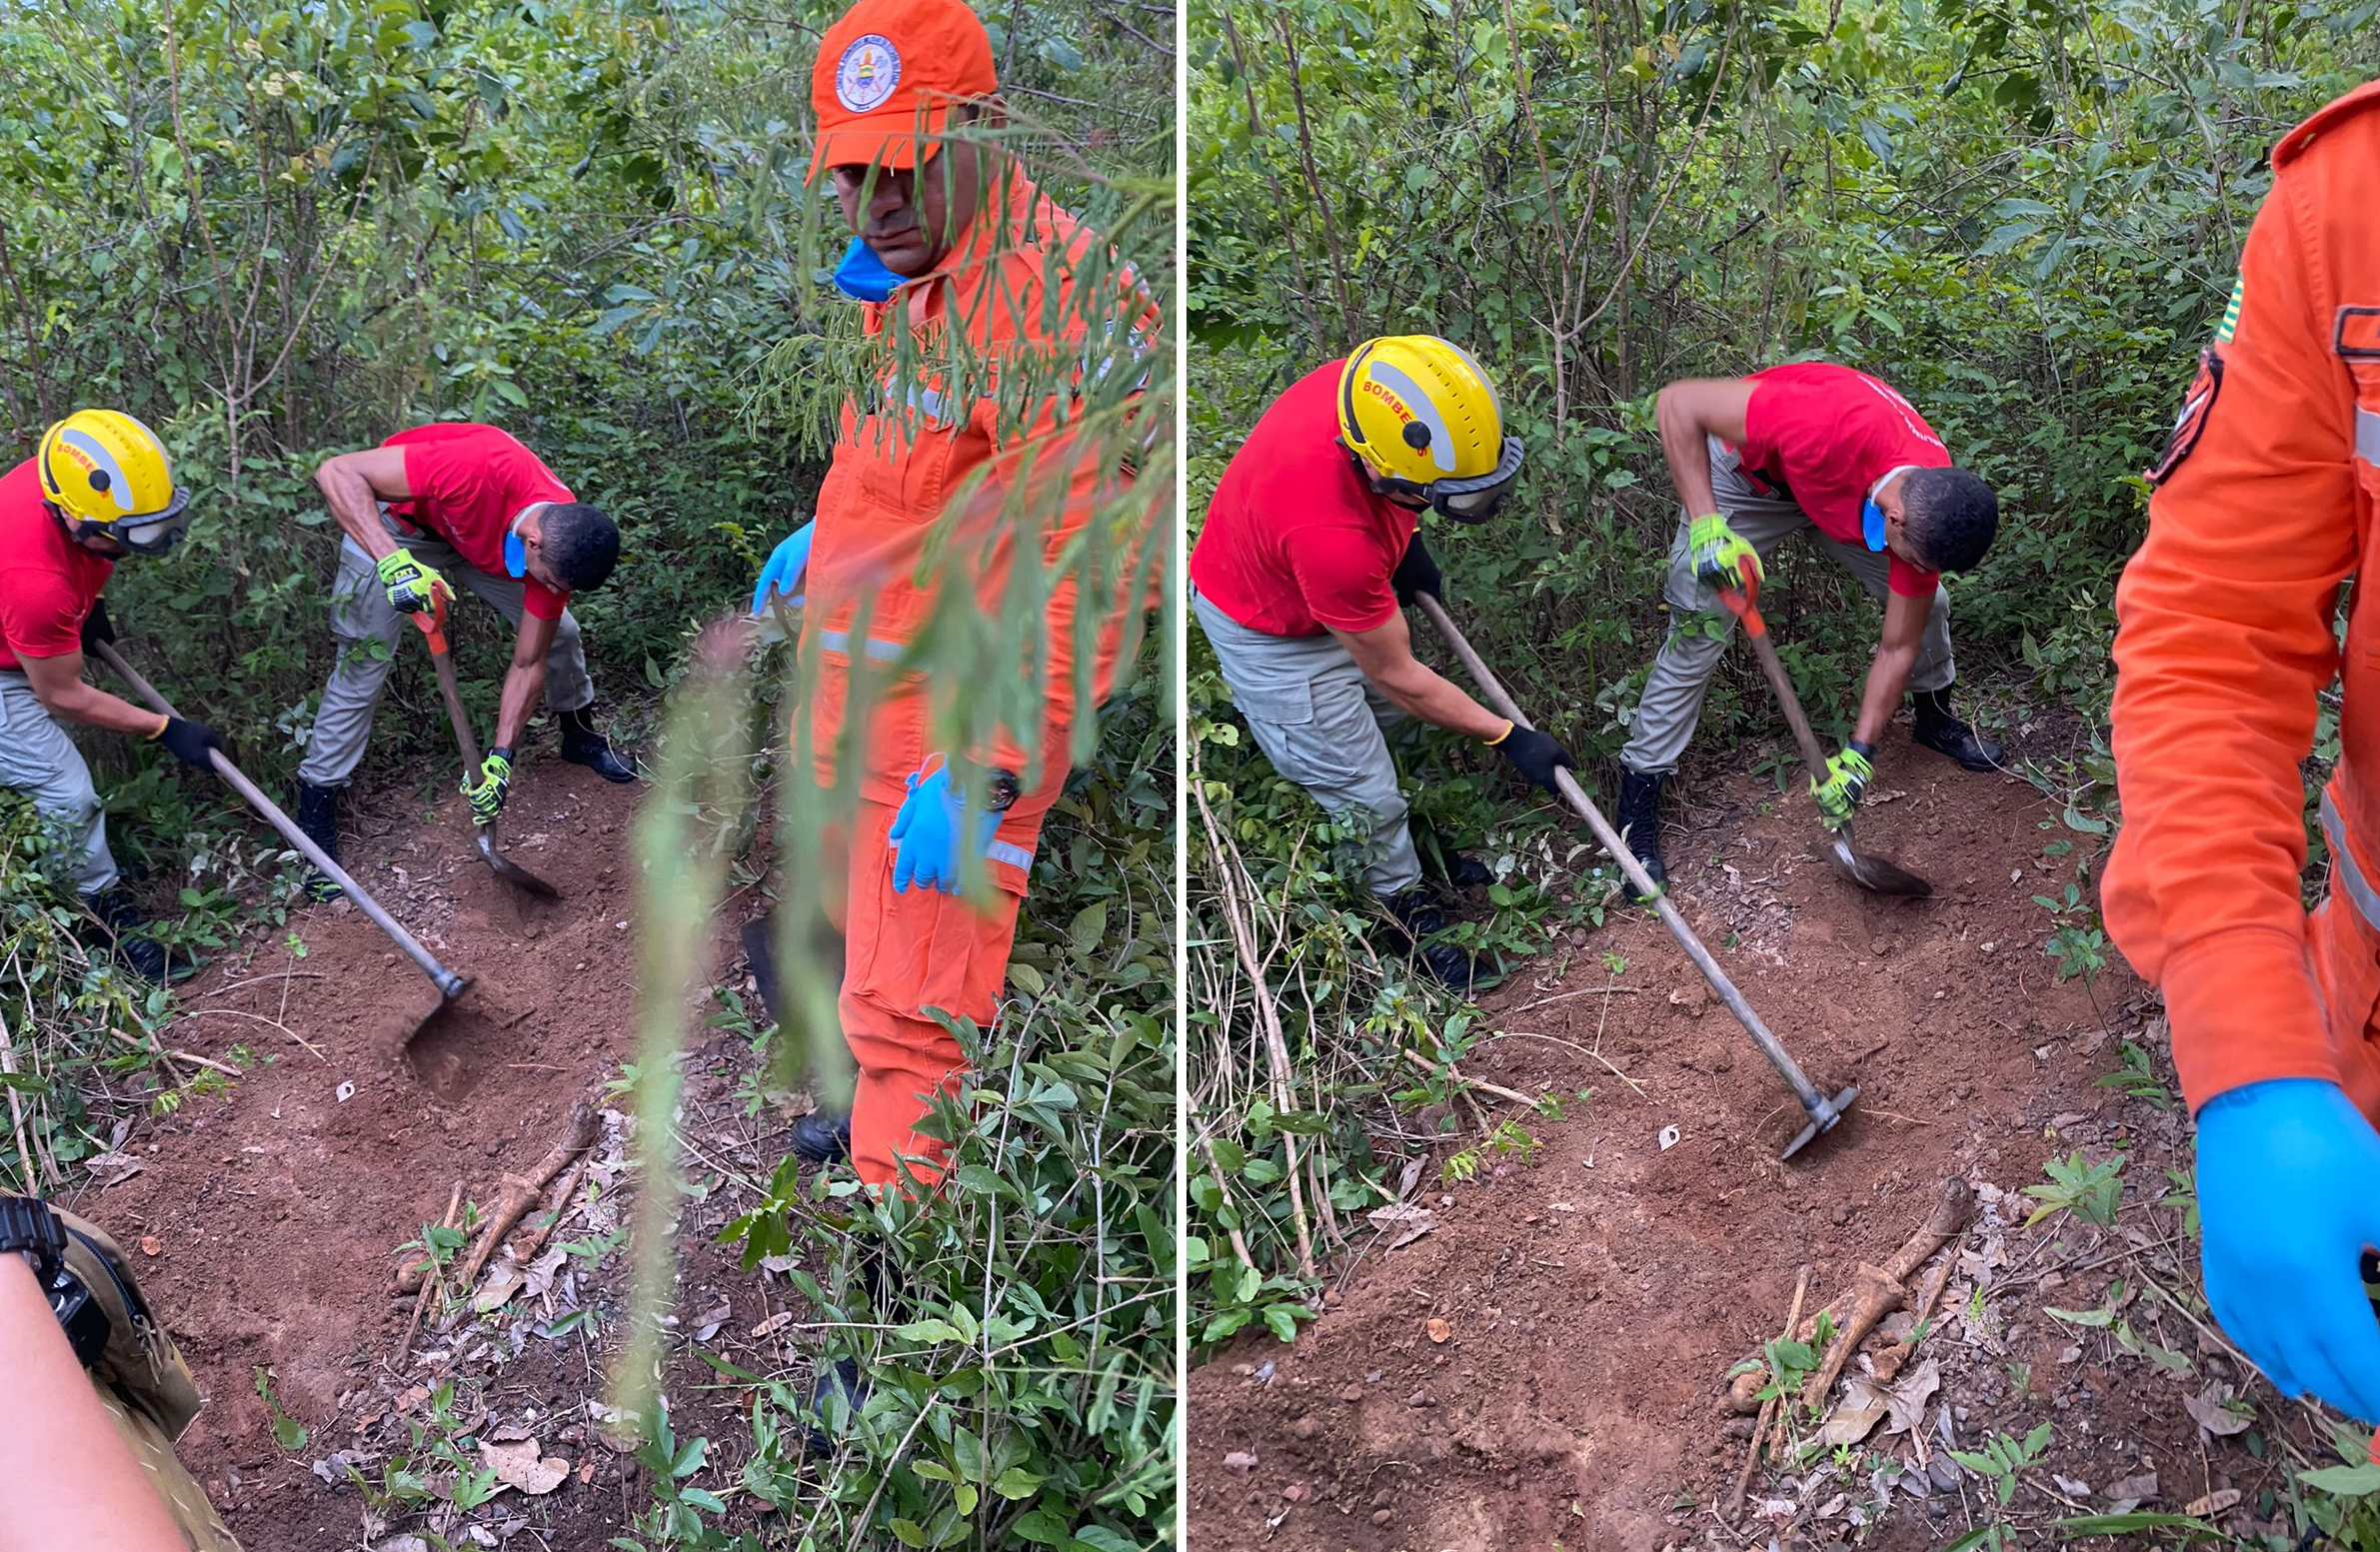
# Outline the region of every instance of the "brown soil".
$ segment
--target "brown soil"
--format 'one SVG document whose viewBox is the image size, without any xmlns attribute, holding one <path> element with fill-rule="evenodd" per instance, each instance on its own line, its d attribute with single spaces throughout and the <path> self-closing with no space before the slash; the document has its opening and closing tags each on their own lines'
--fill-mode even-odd
<svg viewBox="0 0 2380 1552">
<path fill-rule="evenodd" d="M 2081 1145 L 2096 1158 L 2128 1134 L 2108 1102 L 2158 1114 L 2093 1084 L 2145 1020 L 2143 990 L 2116 961 L 2091 989 L 2053 979 L 2049 915 L 2031 896 L 2060 894 L 2092 840 L 2064 829 L 2036 789 L 2016 778 L 1968 775 L 1894 736 L 1861 818 L 1861 845 L 1929 876 L 1937 894 L 1919 902 L 1868 896 L 1838 877 L 1811 834 L 1808 807 L 1745 776 L 1703 788 L 1665 844 L 1681 908 L 1753 1004 L 1826 1092 L 1856 1080 L 1862 1093 L 1849 1119 L 1786 1165 L 1775 1156 L 1804 1120 L 1789 1092 L 1650 914 L 1623 908 L 1482 998 L 1497 1031 L 1462 1063 L 1468 1075 L 1566 1101 L 1557 1121 L 1488 1100 L 1536 1137 L 1534 1156 L 1483 1149 L 1475 1182 L 1440 1184 L 1444 1159 L 1483 1134 L 1467 1112 L 1410 1197 L 1435 1210 L 1438 1228 L 1394 1252 L 1369 1233 L 1319 1319 L 1290 1346 L 1250 1333 L 1192 1373 L 1188 1451 L 1192 1548 L 1392 1552 L 1556 1547 L 1637 1552 L 1679 1544 L 1767 1544 L 1772 1527 L 1721 1533 L 1711 1515 L 1746 1453 L 1717 1404 L 1727 1368 L 1778 1332 L 1801 1264 L 1813 1268 L 1813 1301 L 1849 1284 L 1858 1261 L 1882 1261 L 1921 1220 L 1948 1175 L 1985 1183 L 1987 1228 L 2004 1257 L 2073 1251 L 2076 1238 L 2000 1231 L 2033 1203 L 2000 1194 L 2040 1180 L 2043 1156 Z M 1944 1323 L 1964 1367 L 1945 1355 L 1944 1427 L 1969 1451 L 1988 1427 L 2023 1430 L 2067 1407 L 2060 1386 L 2082 1385 L 2083 1429 L 2061 1415 L 2059 1469 L 2098 1485 L 2160 1455 L 2200 1476 L 2196 1429 L 2162 1384 L 2089 1353 L 2059 1361 L 2081 1334 L 2012 1304 L 1988 1322 Z M 1979 1483 L 1922 1502 L 1913 1488 L 1858 1545 L 1941 1546 L 1973 1523 Z M 2000 1355 L 2032 1361 L 2032 1394 L 2008 1398 Z M 2046 1301 L 2090 1308 L 2110 1274 L 2098 1272 Z M 2145 1159 L 2125 1178 L 2153 1201 L 2165 1182 Z M 2170 1155 L 2181 1129 L 2169 1115 L 2159 1136 Z M 2071 854 L 2043 854 L 2059 838 L 2082 842 Z M 2188 1383 L 2227 1372 L 2215 1356 Z M 1961 1273 L 1950 1306 L 1977 1281 Z"/>
<path fill-rule="evenodd" d="M 366 1429 L 424 1415 L 413 1386 L 457 1367 L 450 1352 L 394 1372 L 388 1362 L 413 1306 L 391 1288 L 396 1248 L 441 1216 L 458 1181 L 467 1198 L 493 1203 L 503 1169 L 529 1167 L 558 1134 L 573 1101 L 597 1093 L 630 1049 L 633 988 L 627 823 L 641 794 L 549 758 L 531 768 L 510 804 L 506 849 L 564 891 L 558 902 L 527 900 L 500 883 L 472 850 L 458 798 L 446 797 L 427 821 L 402 787 L 365 788 L 365 812 L 349 814 L 344 853 L 357 877 L 433 951 L 477 983 L 416 1046 L 417 1068 L 401 1060 L 405 1034 L 438 1001 L 434 986 L 356 909 L 302 905 L 289 922 L 302 959 L 275 932 L 186 986 L 168 1043 L 230 1061 L 239 1045 L 263 1059 L 223 1094 L 188 1098 L 172 1115 L 140 1123 L 121 1146 L 144 1166 L 127 1180 L 87 1191 L 76 1205 L 132 1246 L 147 1296 L 182 1344 L 210 1403 L 183 1442 L 183 1455 L 251 1550 L 356 1544 L 360 1509 L 352 1487 L 333 1492 L 308 1466 Z M 602 1388 L 587 1336 L 537 1342 L 501 1376 L 512 1405 L 579 1413 L 577 1394 Z M 597 1547 L 620 1526 L 620 1493 L 572 1488 L 525 1508 L 546 1547 Z M 270 1370 L 276 1402 L 312 1435 L 296 1454 L 278 1445 L 253 1375 Z M 620 1479 L 609 1451 L 596 1450 L 607 1482 Z"/>
</svg>

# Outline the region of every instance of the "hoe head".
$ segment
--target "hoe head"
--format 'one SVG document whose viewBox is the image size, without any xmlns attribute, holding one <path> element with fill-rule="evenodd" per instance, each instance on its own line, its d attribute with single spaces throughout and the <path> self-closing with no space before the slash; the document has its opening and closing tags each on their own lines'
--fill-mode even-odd
<svg viewBox="0 0 2380 1552">
<path fill-rule="evenodd" d="M 1853 881 L 1869 891 L 1884 894 L 1915 897 L 1931 896 L 1931 886 L 1927 880 L 1883 858 L 1855 851 L 1848 841 L 1848 825 L 1831 840 L 1837 868 Z"/>
<path fill-rule="evenodd" d="M 1806 1106 L 1810 1119 L 1781 1152 L 1780 1159 L 1789 1159 L 1822 1133 L 1832 1130 L 1859 1095 L 1859 1088 L 1854 1084 L 1845 1087 L 1830 1100 L 1820 1095 L 1814 1105 Z"/>
</svg>

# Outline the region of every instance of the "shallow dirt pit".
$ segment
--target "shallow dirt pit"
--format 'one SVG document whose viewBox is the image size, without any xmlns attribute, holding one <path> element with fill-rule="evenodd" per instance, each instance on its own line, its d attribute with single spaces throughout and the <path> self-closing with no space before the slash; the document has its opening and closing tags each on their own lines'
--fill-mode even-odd
<svg viewBox="0 0 2380 1552">
<path fill-rule="evenodd" d="M 358 909 L 302 904 L 283 933 L 251 938 L 246 957 L 227 952 L 182 990 L 182 1013 L 164 1033 L 169 1045 L 249 1068 L 224 1094 L 188 1097 L 173 1114 L 140 1123 L 122 1145 L 141 1170 L 74 1203 L 128 1245 L 155 1243 L 138 1268 L 147 1296 L 180 1342 L 210 1403 L 182 1443 L 185 1458 L 250 1549 L 355 1545 L 360 1503 L 351 1488 L 338 1495 L 308 1470 L 397 1388 L 387 1363 L 413 1308 L 391 1288 L 397 1248 L 440 1218 L 458 1181 L 469 1198 L 492 1204 L 504 1169 L 525 1168 L 549 1147 L 574 1102 L 597 1093 L 632 1047 L 628 821 L 646 788 L 615 786 L 558 760 L 541 760 L 517 786 L 509 813 L 508 849 L 565 891 L 557 902 L 523 901 L 477 858 L 458 799 L 446 796 L 426 820 L 410 789 L 383 773 L 349 816 L 342 857 L 365 886 L 439 958 L 476 981 L 405 1060 L 405 1037 L 439 1001 L 438 989 Z M 539 1526 L 551 1546 L 599 1546 L 619 1525 L 618 1507 L 568 1493 L 538 1503 Z M 585 1389 L 590 1360 L 565 1339 L 505 1374 L 506 1383 L 541 1404 L 565 1394 L 557 1373 Z M 269 1369 L 275 1403 L 313 1435 L 305 1450 L 283 1451 L 255 1379 Z"/>
<path fill-rule="evenodd" d="M 1665 840 L 1674 898 L 1730 976 L 1822 1089 L 1861 1085 L 1849 1119 L 1786 1165 L 1775 1156 L 1805 1120 L 1791 1094 L 1650 913 L 1619 909 L 1606 926 L 1526 963 L 1482 1000 L 1496 1031 L 1462 1062 L 1467 1075 L 1564 1102 L 1555 1121 L 1489 1099 L 1493 1119 L 1518 1119 L 1537 1146 L 1496 1151 L 1467 1114 L 1410 1197 L 1436 1213 L 1437 1229 L 1393 1252 L 1367 1231 L 1320 1319 L 1289 1346 L 1252 1334 L 1191 1373 L 1188 1456 L 1192 1546 L 1374 1552 L 1561 1548 L 1638 1552 L 1696 1540 L 1745 1452 L 1715 1405 L 1726 1368 L 1781 1327 L 1800 1264 L 1813 1268 L 1813 1298 L 1847 1284 L 1859 1260 L 1882 1261 L 1923 1218 L 1945 1176 L 1972 1173 L 2013 1185 L 2038 1180 L 2045 1123 L 2059 1112 L 2095 1110 L 2138 984 L 2113 965 L 2095 987 L 2057 982 L 2042 945 L 2055 925 L 2034 894 L 2061 895 L 2074 859 L 2044 847 L 2067 834 L 2037 790 L 2013 776 L 1968 775 L 1894 734 L 1861 816 L 1860 845 L 1929 877 L 1931 899 L 1868 896 L 1838 877 L 1806 804 L 1745 776 L 1701 788 Z M 1446 1184 L 1439 1171 L 1455 1147 L 1479 1147 L 1477 1180 Z M 1866 1546 L 1938 1544 L 1922 1518 L 1903 1542 L 1891 1531 Z"/>
</svg>

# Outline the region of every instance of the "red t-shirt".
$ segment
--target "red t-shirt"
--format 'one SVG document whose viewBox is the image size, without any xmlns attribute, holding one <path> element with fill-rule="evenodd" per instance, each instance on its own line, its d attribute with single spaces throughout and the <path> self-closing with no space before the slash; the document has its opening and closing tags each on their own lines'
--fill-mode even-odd
<svg viewBox="0 0 2380 1552">
<path fill-rule="evenodd" d="M 1755 385 L 1746 409 L 1746 439 L 1739 451 L 1745 468 L 1786 489 L 1816 527 L 1831 538 L 1864 549 L 1861 514 L 1872 486 L 1899 466 L 1948 467 L 1952 464 L 1944 444 L 1907 401 L 1879 379 L 1829 362 L 1778 366 L 1750 376 Z M 1889 558 L 1889 590 L 1907 597 L 1931 597 L 1938 575 L 1913 567 L 1896 555 Z"/>
<path fill-rule="evenodd" d="M 529 449 L 500 428 L 472 423 L 438 423 L 394 434 L 382 446 L 402 446 L 410 499 L 388 504 L 393 516 L 445 538 L 468 563 L 489 575 L 505 577 L 504 542 L 513 519 L 526 507 L 541 502 L 569 503 L 576 498 Z M 524 578 L 527 614 L 545 620 L 559 620 L 570 597 L 532 578 Z"/>
<path fill-rule="evenodd" d="M 1337 441 L 1336 392 L 1343 363 L 1335 361 L 1313 371 L 1288 388 L 1262 415 L 1220 479 L 1190 558 L 1190 576 L 1197 591 L 1226 616 L 1251 630 L 1286 637 L 1312 637 L 1331 629 L 1357 633 L 1383 626 L 1398 611 L 1390 580 L 1414 531 L 1418 515 L 1372 494 Z"/>
<path fill-rule="evenodd" d="M 20 657 L 48 658 L 79 650 L 81 629 L 111 575 L 115 562 L 78 547 L 45 506 L 35 460 L 27 459 L 0 479 L 0 670 L 21 670 Z"/>
</svg>

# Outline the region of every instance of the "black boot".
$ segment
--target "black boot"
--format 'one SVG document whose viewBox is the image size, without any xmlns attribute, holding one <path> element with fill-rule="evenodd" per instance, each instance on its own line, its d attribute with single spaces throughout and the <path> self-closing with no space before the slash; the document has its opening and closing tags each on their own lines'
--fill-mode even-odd
<svg viewBox="0 0 2380 1552">
<path fill-rule="evenodd" d="M 1482 887 L 1495 882 L 1495 874 L 1488 866 L 1477 858 L 1467 854 L 1456 854 L 1454 867 L 1449 876 L 1449 882 L 1457 887 Z"/>
<path fill-rule="evenodd" d="M 294 818 L 299 828 L 334 862 L 339 861 L 339 788 L 318 786 L 300 782 Z M 310 868 L 302 886 L 307 897 L 321 903 L 341 898 L 345 892 L 338 883 L 318 869 Z"/>
<path fill-rule="evenodd" d="M 1467 995 L 1478 977 L 1478 968 L 1471 955 L 1455 945 L 1426 941 L 1446 928 L 1445 916 L 1425 887 L 1417 885 L 1390 896 L 1381 897 L 1381 904 L 1413 940 L 1413 956 L 1424 971 L 1447 988 Z"/>
<path fill-rule="evenodd" d="M 814 1164 L 823 1166 L 844 1162 L 850 1158 L 851 1120 L 849 1113 L 817 1110 L 795 1121 L 789 1129 L 787 1144 L 791 1152 Z"/>
<path fill-rule="evenodd" d="M 562 759 L 586 767 L 611 782 L 624 783 L 637 779 L 638 772 L 632 763 L 624 760 L 613 751 L 606 737 L 594 728 L 589 708 L 560 714 Z"/>
<path fill-rule="evenodd" d="M 1660 796 L 1664 777 L 1658 774 L 1646 774 L 1621 769 L 1618 804 L 1610 820 L 1621 834 L 1631 852 L 1657 886 L 1665 886 L 1666 872 L 1660 849 Z M 1633 901 L 1648 898 L 1622 877 L 1626 896 Z"/>
<path fill-rule="evenodd" d="M 117 885 L 90 897 L 86 903 L 111 935 L 116 956 L 136 974 L 153 983 L 163 983 L 168 972 L 168 956 L 163 946 L 139 932 L 147 920 L 124 888 Z"/>
<path fill-rule="evenodd" d="M 839 1358 L 819 1368 L 814 1375 L 805 1422 L 804 1443 L 808 1459 L 823 1460 L 835 1452 L 834 1434 L 848 1430 L 868 1398 L 869 1388 L 853 1359 Z"/>
<path fill-rule="evenodd" d="M 1942 690 L 1913 693 L 1912 742 L 1948 757 L 1968 772 L 1983 773 L 2002 769 L 2003 749 L 1981 738 L 1969 725 L 1952 714 L 1947 686 Z"/>
</svg>

